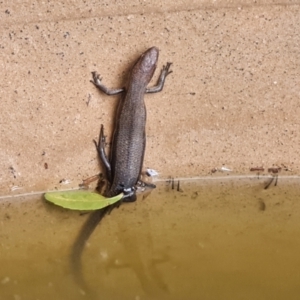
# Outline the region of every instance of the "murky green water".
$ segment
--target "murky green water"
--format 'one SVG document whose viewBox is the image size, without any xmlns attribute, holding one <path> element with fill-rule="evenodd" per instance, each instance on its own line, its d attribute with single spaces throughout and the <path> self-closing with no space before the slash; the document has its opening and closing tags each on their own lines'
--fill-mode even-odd
<svg viewBox="0 0 300 300">
<path fill-rule="evenodd" d="M 140 199 L 135 203 L 125 204 L 104 218 L 91 237 L 83 254 L 83 275 L 88 287 L 84 289 L 75 282 L 71 269 L 69 255 L 75 238 L 87 216 L 50 205 L 36 198 L 23 197 L 0 201 L 0 300 L 95 299 L 258 299 L 299 299 L 300 291 L 300 179 L 288 179 L 279 178 L 277 186 L 272 185 L 265 190 L 266 178 L 238 179 L 232 180 L 228 179 L 181 182 L 180 187 L 181 191 L 171 189 L 171 184 L 162 183 L 145 199 Z"/>
</svg>

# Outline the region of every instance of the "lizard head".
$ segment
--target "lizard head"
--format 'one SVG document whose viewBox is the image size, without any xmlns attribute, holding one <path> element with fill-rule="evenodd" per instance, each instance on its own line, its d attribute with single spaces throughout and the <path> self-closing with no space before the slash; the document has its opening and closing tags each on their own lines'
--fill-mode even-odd
<svg viewBox="0 0 300 300">
<path fill-rule="evenodd" d="M 158 60 L 159 52 L 158 48 L 154 47 L 151 47 L 146 51 L 142 54 L 135 64 L 132 70 L 132 74 L 131 74 L 134 79 L 141 81 L 147 85 L 150 81 L 151 80 L 156 68 L 156 65 Z"/>
</svg>

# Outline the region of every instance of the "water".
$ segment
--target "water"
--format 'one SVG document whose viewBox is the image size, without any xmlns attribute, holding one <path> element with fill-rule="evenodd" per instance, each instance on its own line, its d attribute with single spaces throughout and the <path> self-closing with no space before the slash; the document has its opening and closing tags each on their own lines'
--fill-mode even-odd
<svg viewBox="0 0 300 300">
<path fill-rule="evenodd" d="M 71 269 L 69 257 L 74 239 L 88 215 L 81 215 L 77 212 L 65 210 L 42 201 L 40 197 L 27 196 L 0 201 L 0 300 L 95 299 L 258 299 L 299 299 L 300 291 L 300 223 L 299 178 L 289 179 L 279 178 L 277 186 L 272 183 L 268 189 L 264 189 L 269 178 L 242 178 L 233 180 L 229 178 L 215 180 L 181 181 L 177 192 L 177 180 L 172 190 L 172 184 L 163 182 L 145 199 L 140 198 L 136 203 L 125 204 L 104 218 L 91 237 L 85 249 L 82 259 L 83 266 L 82 273 L 87 286 L 84 288 L 76 283 Z"/>
</svg>

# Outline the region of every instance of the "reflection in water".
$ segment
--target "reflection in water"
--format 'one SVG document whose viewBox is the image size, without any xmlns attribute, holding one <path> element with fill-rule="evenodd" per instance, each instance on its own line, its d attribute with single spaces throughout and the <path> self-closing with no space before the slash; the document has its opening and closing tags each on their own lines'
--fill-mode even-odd
<svg viewBox="0 0 300 300">
<path fill-rule="evenodd" d="M 138 280 L 145 294 L 150 296 L 159 295 L 160 292 L 167 292 L 168 289 L 157 266 L 167 261 L 168 259 L 167 251 L 159 252 L 155 252 L 153 244 L 151 231 L 144 231 L 140 237 L 135 231 L 135 225 L 126 230 L 123 226 L 124 222 L 118 223 L 118 229 L 116 232 L 116 238 L 120 245 L 120 249 L 114 253 L 104 254 L 107 258 L 104 262 L 103 267 L 108 274 L 115 269 L 127 269 L 131 270 Z M 100 222 L 105 222 L 105 215 L 112 210 L 111 206 L 107 208 L 91 213 L 81 229 L 72 247 L 71 256 L 71 267 L 75 280 L 83 294 L 87 294 L 91 298 L 97 298 L 95 291 L 91 290 L 84 277 L 82 266 L 82 256 L 85 246 L 93 232 L 96 228 L 101 230 L 101 226 Z M 149 218 L 148 214 L 143 220 L 143 227 L 150 228 Z M 105 241 L 98 241 L 99 252 L 105 245 Z M 148 194 L 144 194 L 139 196 L 145 199 Z M 121 212 L 113 210 L 116 214 Z M 130 219 L 125 222 L 130 224 Z"/>
<path fill-rule="evenodd" d="M 135 232 L 129 229 L 125 230 L 123 229 L 121 224 L 118 225 L 119 229 L 117 232 L 117 238 L 122 247 L 117 253 L 114 253 L 106 263 L 105 267 L 107 271 L 126 268 L 130 269 L 137 277 L 145 293 L 150 296 L 158 296 L 160 292 L 168 292 L 168 288 L 157 265 L 167 262 L 169 258 L 168 255 L 167 250 L 159 252 L 156 252 L 153 243 L 151 231 L 144 232 L 142 237 L 138 236 Z M 150 229 L 149 216 L 144 217 L 143 221 L 149 223 L 142 225 Z M 117 259 L 113 258 L 117 256 Z"/>
</svg>

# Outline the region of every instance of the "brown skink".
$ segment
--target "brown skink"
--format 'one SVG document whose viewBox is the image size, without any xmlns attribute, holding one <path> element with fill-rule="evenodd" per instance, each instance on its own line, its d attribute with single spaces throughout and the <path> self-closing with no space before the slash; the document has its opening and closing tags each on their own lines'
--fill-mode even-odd
<svg viewBox="0 0 300 300">
<path fill-rule="evenodd" d="M 167 75 L 171 73 L 170 69 L 171 63 L 167 63 L 162 70 L 156 86 L 147 88 L 148 85 L 154 74 L 158 60 L 159 52 L 156 47 L 152 47 L 142 54 L 133 67 L 129 76 L 126 87 L 121 89 L 109 89 L 103 84 L 99 75 L 95 72 L 92 73 L 93 77 L 93 84 L 105 94 L 110 95 L 123 94 L 122 98 L 119 104 L 116 117 L 110 157 L 108 158 L 105 152 L 105 139 L 102 124 L 100 129 L 99 142 L 95 142 L 99 157 L 106 169 L 106 176 L 109 184 L 104 194 L 109 198 L 124 192 L 123 201 L 136 201 L 136 186 L 140 178 L 143 163 L 146 141 L 145 133 L 146 117 L 146 110 L 144 100 L 144 94 L 160 92 L 163 88 Z M 85 244 L 97 225 L 108 211 L 113 207 L 107 207 L 91 214 L 82 228 L 72 248 L 71 259 L 72 266 L 76 276 L 82 284 L 81 265 L 81 256 Z"/>
</svg>

